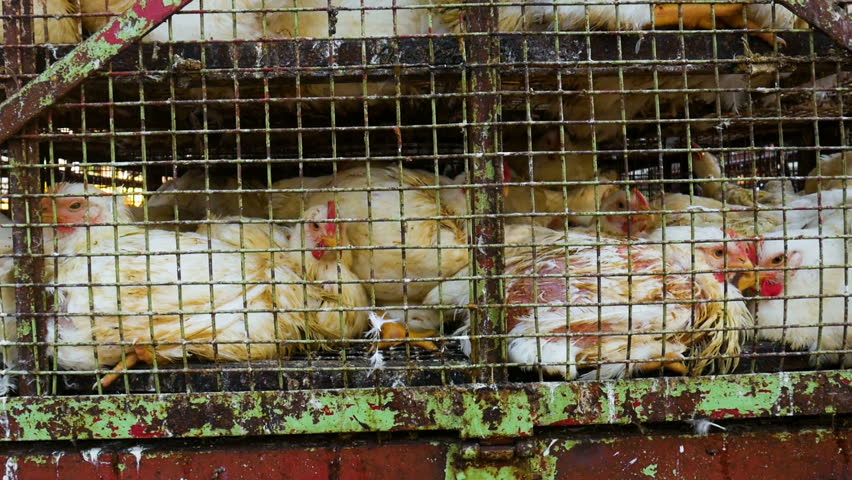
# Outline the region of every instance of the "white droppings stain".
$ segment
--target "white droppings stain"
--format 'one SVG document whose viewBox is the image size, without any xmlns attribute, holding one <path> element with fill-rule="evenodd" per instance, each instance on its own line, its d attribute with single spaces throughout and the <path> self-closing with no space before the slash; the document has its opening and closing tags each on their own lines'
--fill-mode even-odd
<svg viewBox="0 0 852 480">
<path fill-rule="evenodd" d="M 87 450 L 82 451 L 81 454 L 84 460 L 94 465 L 98 465 L 98 458 L 100 453 L 103 449 L 95 447 Z"/>
<path fill-rule="evenodd" d="M 142 456 L 142 452 L 147 449 L 142 446 L 135 446 L 128 449 L 128 453 L 134 456 L 136 461 L 136 468 L 138 474 L 141 466 Z"/>
<path fill-rule="evenodd" d="M 58 466 L 60 462 L 64 455 L 64 451 L 57 451 L 52 453 L 52 455 L 54 462 L 55 465 Z"/>
<path fill-rule="evenodd" d="M 14 457 L 9 457 L 5 464 L 5 470 L 3 480 L 17 480 L 18 478 L 17 474 L 18 468 L 17 459 Z"/>
<path fill-rule="evenodd" d="M 684 453 L 685 450 L 683 445 L 680 445 L 679 447 L 679 451 L 681 454 Z"/>
<path fill-rule="evenodd" d="M 312 396 L 308 402 L 307 401 L 308 405 L 316 409 L 322 409 L 323 405 L 317 398 Z"/>
<path fill-rule="evenodd" d="M 632 460 L 628 462 L 628 466 L 629 465 L 635 464 L 638 460 L 638 458 L 636 458 L 632 459 Z"/>
<path fill-rule="evenodd" d="M 550 443 L 547 447 L 543 453 L 544 456 L 548 456 L 550 454 L 550 450 L 553 445 L 557 442 L 557 439 L 552 439 Z"/>
<path fill-rule="evenodd" d="M 608 406 L 608 418 L 609 422 L 614 423 L 616 419 L 615 416 L 616 407 L 615 406 L 616 401 L 615 397 L 614 386 L 612 382 L 607 382 L 606 385 L 607 400 Z"/>
</svg>

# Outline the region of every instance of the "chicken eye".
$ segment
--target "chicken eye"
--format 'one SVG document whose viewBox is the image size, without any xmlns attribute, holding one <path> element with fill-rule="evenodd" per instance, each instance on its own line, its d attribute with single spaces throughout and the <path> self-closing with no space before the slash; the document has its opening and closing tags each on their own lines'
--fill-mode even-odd
<svg viewBox="0 0 852 480">
<path fill-rule="evenodd" d="M 310 225 L 311 228 L 315 230 L 319 230 L 320 229 L 320 225 L 316 222 L 312 222 Z"/>
<path fill-rule="evenodd" d="M 68 207 L 69 210 L 75 211 L 80 209 L 81 207 L 82 209 L 82 202 L 78 201 L 77 202 L 71 203 Z"/>
<path fill-rule="evenodd" d="M 722 248 L 718 248 L 713 251 L 713 255 L 717 258 L 720 258 L 724 256 L 725 254 L 725 250 Z"/>
<path fill-rule="evenodd" d="M 616 205 L 616 208 L 620 210 L 624 210 L 625 208 L 625 203 L 622 201 L 618 201 Z"/>
<path fill-rule="evenodd" d="M 783 263 L 785 259 L 785 257 L 784 255 L 780 255 L 775 257 L 771 260 L 771 263 L 774 265 L 779 265 Z"/>
</svg>

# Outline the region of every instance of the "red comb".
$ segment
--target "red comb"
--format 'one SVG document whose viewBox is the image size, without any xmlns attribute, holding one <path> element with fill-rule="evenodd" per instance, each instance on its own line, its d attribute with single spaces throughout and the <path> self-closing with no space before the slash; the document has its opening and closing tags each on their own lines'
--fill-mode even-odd
<svg viewBox="0 0 852 480">
<path fill-rule="evenodd" d="M 634 188 L 633 195 L 638 203 L 639 203 L 640 207 L 639 209 L 644 210 L 649 210 L 650 206 L 649 202 L 642 192 L 638 188 Z"/>
<path fill-rule="evenodd" d="M 509 168 L 509 163 L 507 159 L 504 159 L 503 164 L 503 182 L 506 183 L 511 181 L 511 175 L 512 177 L 510 166 Z"/>
<path fill-rule="evenodd" d="M 728 229 L 726 232 L 728 236 L 732 239 L 740 238 L 740 236 L 737 232 L 732 229 Z"/>
<path fill-rule="evenodd" d="M 336 203 L 333 201 L 328 201 L 327 206 L 328 213 L 327 214 L 327 219 L 331 220 L 336 219 Z M 329 223 L 325 225 L 325 228 L 328 236 L 335 236 L 337 229 L 337 223 Z"/>
</svg>

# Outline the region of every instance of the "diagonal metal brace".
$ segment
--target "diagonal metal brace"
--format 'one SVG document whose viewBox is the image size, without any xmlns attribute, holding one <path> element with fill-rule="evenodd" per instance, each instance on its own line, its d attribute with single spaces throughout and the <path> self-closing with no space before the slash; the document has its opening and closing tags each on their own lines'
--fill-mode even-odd
<svg viewBox="0 0 852 480">
<path fill-rule="evenodd" d="M 0 143 L 4 142 L 17 132 L 31 120 L 53 104 L 127 47 L 141 38 L 192 0 L 138 0 L 133 6 L 121 15 L 111 19 L 101 30 L 81 43 L 73 50 L 0 104 Z"/>
<path fill-rule="evenodd" d="M 843 4 L 836 0 L 776 0 L 797 15 L 805 20 L 813 27 L 820 30 L 846 49 L 852 51 L 852 17 Z"/>
</svg>

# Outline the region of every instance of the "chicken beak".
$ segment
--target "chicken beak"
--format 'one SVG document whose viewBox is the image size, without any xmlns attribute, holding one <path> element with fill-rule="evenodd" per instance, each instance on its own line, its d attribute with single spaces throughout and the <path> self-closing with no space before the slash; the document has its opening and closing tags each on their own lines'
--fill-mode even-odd
<svg viewBox="0 0 852 480">
<path fill-rule="evenodd" d="M 730 282 L 740 290 L 740 292 L 745 292 L 746 290 L 755 286 L 757 281 L 757 276 L 754 270 L 754 266 L 747 256 L 740 256 L 735 258 L 728 264 L 728 268 L 734 270 L 738 270 L 740 271 L 733 272 L 730 278 Z"/>
<path fill-rule="evenodd" d="M 337 247 L 337 240 L 335 236 L 324 236 L 321 238 L 320 245 L 322 247 L 329 248 L 333 248 Z"/>
</svg>

